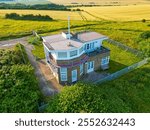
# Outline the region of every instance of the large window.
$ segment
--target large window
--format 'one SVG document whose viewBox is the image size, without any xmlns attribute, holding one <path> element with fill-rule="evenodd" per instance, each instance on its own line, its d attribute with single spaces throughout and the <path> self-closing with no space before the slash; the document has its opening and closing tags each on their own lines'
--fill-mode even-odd
<svg viewBox="0 0 150 130">
<path fill-rule="evenodd" d="M 70 53 L 70 57 L 73 57 L 77 55 L 77 50 L 72 51 Z"/>
<path fill-rule="evenodd" d="M 101 65 L 105 65 L 109 63 L 109 59 L 110 57 L 109 56 L 107 57 L 102 58 L 101 63 Z"/>
<path fill-rule="evenodd" d="M 90 61 L 92 62 L 88 62 L 87 65 L 87 71 L 88 73 L 94 71 L 94 61 Z"/>
<path fill-rule="evenodd" d="M 58 58 L 67 58 L 67 52 L 58 52 Z"/>
<path fill-rule="evenodd" d="M 83 64 L 80 64 L 80 75 L 84 74 L 83 73 Z"/>
<path fill-rule="evenodd" d="M 67 68 L 60 68 L 60 73 L 61 81 L 67 81 Z"/>
<path fill-rule="evenodd" d="M 86 44 L 84 49 L 87 50 L 93 50 L 94 48 L 94 42 L 92 42 L 87 44 Z"/>
</svg>

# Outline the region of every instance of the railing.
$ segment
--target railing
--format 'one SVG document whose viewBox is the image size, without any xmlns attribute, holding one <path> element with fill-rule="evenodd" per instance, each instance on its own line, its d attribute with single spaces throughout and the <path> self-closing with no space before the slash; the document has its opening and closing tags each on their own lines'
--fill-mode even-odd
<svg viewBox="0 0 150 130">
<path fill-rule="evenodd" d="M 101 54 L 106 53 L 110 51 L 108 48 L 101 46 L 101 47 L 96 49 L 91 52 L 86 51 L 88 52 L 85 53 L 89 56 L 94 56 L 98 54 Z"/>
<path fill-rule="evenodd" d="M 94 82 L 94 83 L 98 84 L 96 83 L 102 83 L 106 81 L 110 81 L 119 77 L 127 73 L 132 71 L 133 70 L 142 66 L 148 63 L 150 59 L 150 58 L 147 58 L 137 63 L 123 69 L 114 73 L 109 75 L 110 76 L 105 77 Z"/>
<path fill-rule="evenodd" d="M 135 49 L 129 47 L 121 43 L 111 39 L 107 39 L 108 42 L 117 46 L 131 53 L 132 53 L 137 56 L 143 58 L 144 56 L 142 52 Z"/>
</svg>

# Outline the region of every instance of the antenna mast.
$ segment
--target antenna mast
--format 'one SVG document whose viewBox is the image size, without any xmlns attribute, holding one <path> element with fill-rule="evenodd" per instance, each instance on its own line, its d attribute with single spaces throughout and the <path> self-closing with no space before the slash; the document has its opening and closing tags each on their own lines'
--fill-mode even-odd
<svg viewBox="0 0 150 130">
<path fill-rule="evenodd" d="M 70 16 L 68 16 L 68 29 L 69 41 L 70 39 Z"/>
</svg>

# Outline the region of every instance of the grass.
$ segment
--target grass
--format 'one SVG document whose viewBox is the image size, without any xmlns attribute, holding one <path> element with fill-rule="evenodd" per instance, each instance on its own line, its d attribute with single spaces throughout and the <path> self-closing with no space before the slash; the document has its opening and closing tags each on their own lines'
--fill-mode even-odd
<svg viewBox="0 0 150 130">
<path fill-rule="evenodd" d="M 110 68 L 104 72 L 113 73 L 120 70 L 124 68 L 140 61 L 141 59 L 137 57 L 133 54 L 122 49 L 118 47 L 107 42 L 104 42 L 103 45 L 104 46 L 110 49 L 111 50 L 110 55 L 110 61 L 109 66 Z M 102 70 L 98 70 L 98 72 L 102 72 Z"/>
<path fill-rule="evenodd" d="M 44 59 L 45 58 L 44 49 L 42 42 L 39 38 L 32 36 L 28 38 L 28 43 L 32 44 L 34 47 L 34 49 L 32 51 L 33 55 L 35 56 L 37 60 L 40 59 Z"/>
<path fill-rule="evenodd" d="M 31 35 L 33 30 L 38 32 L 39 33 L 43 33 L 52 32 L 56 31 L 65 30 L 67 29 L 67 21 L 62 21 L 64 20 L 58 21 L 45 22 L 41 21 L 42 22 L 35 21 L 31 21 L 15 20 L 11 20 L 0 18 L 0 40 L 2 40 L 14 38 L 30 35 Z M 93 22 L 86 22 L 86 23 L 82 21 L 71 21 L 72 28 L 87 26 L 85 25 L 89 24 L 93 24 Z"/>
</svg>

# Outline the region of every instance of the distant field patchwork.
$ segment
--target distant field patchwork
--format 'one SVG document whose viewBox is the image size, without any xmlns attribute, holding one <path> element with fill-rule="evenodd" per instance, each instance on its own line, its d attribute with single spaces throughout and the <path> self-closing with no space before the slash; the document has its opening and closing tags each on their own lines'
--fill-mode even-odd
<svg viewBox="0 0 150 130">
<path fill-rule="evenodd" d="M 85 21 L 89 20 L 94 21 L 104 20 L 119 21 L 140 21 L 143 19 L 150 20 L 150 5 L 131 5 L 129 6 L 111 6 L 93 7 L 81 7 L 79 8 L 85 11 L 83 11 L 77 12 L 79 11 L 61 11 L 43 10 L 0 10 L 0 16 L 3 17 L 4 17 L 6 13 L 10 13 L 27 14 L 35 14 L 48 15 L 54 19 L 57 20 L 67 20 L 68 16 L 72 17 L 71 18 L 71 20 L 81 20 Z M 71 9 L 76 9 L 74 8 L 73 8 Z"/>
<path fill-rule="evenodd" d="M 73 5 L 81 4 L 79 5 L 84 4 L 92 4 L 107 5 L 124 5 L 139 4 L 143 4 L 150 3 L 150 1 L 146 0 L 48 0 L 51 2 L 59 4 L 70 5 L 70 4 Z"/>
</svg>

